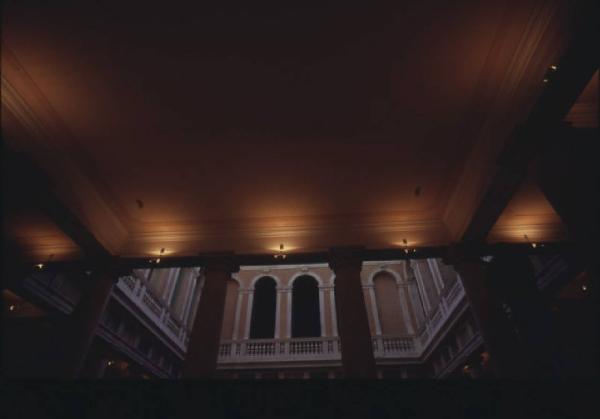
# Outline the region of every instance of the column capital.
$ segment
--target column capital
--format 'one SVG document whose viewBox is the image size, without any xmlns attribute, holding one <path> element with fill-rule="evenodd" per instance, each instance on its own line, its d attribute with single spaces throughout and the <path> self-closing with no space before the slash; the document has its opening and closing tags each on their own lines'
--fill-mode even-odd
<svg viewBox="0 0 600 419">
<path fill-rule="evenodd" d="M 365 248 L 362 246 L 349 246 L 345 247 L 334 247 L 329 249 L 329 266 L 334 272 L 340 269 L 348 268 L 352 268 L 360 270 L 362 266 Z"/>
<path fill-rule="evenodd" d="M 232 252 L 213 252 L 209 253 L 204 253 L 202 256 L 204 260 L 204 266 L 207 272 L 210 271 L 220 271 L 225 272 L 229 274 L 239 272 L 239 263 L 234 253 Z"/>
</svg>

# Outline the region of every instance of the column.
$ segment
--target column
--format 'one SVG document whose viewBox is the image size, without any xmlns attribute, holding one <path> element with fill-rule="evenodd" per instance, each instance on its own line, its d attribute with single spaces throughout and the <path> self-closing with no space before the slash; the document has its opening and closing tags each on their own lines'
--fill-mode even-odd
<svg viewBox="0 0 600 419">
<path fill-rule="evenodd" d="M 282 304 L 283 298 L 285 298 L 287 287 L 277 286 L 276 291 L 276 308 L 275 329 L 275 333 L 274 335 L 275 339 L 279 339 L 281 335 L 281 321 L 282 315 L 281 317 Z"/>
<path fill-rule="evenodd" d="M 119 270 L 113 260 L 102 266 L 94 269 L 88 278 L 82 275 L 82 279 L 88 283 L 79 301 L 66 321 L 63 339 L 60 343 L 60 353 L 62 360 L 57 366 L 62 365 L 62 370 L 57 372 L 61 376 L 71 378 L 78 376 L 82 368 L 91 344 L 111 294 L 114 285 L 120 276 L 127 274 L 127 272 Z"/>
<path fill-rule="evenodd" d="M 189 326 L 189 319 L 193 304 L 195 300 L 195 296 L 199 289 L 199 278 L 193 274 L 194 275 L 190 278 L 190 282 L 188 286 L 186 291 L 188 296 L 187 296 L 182 317 L 184 325 Z"/>
<path fill-rule="evenodd" d="M 375 333 L 378 337 L 382 335 L 382 331 L 380 322 L 376 297 L 374 289 L 374 285 L 369 285 L 362 287 L 366 289 L 369 295 L 372 314 L 375 326 Z"/>
<path fill-rule="evenodd" d="M 285 298 L 287 299 L 286 304 L 286 337 L 287 339 L 291 338 L 292 334 L 292 291 L 293 291 L 292 287 L 288 287 L 284 289 L 284 293 L 285 292 L 287 297 Z"/>
<path fill-rule="evenodd" d="M 336 304 L 335 299 L 335 291 L 333 287 L 330 290 L 329 294 L 330 298 L 330 305 L 332 324 L 332 336 L 337 337 L 338 335 L 337 314 Z"/>
<path fill-rule="evenodd" d="M 414 329 L 411 323 L 410 318 L 410 314 L 408 308 L 408 302 L 405 290 L 406 285 L 402 284 L 397 284 L 397 288 L 399 296 L 399 299 L 403 316 L 403 321 L 408 335 L 414 335 Z"/>
<path fill-rule="evenodd" d="M 320 285 L 319 287 L 319 309 L 320 319 L 321 337 L 322 337 L 326 336 L 325 323 L 325 319 L 324 298 L 324 289 L 328 288 Z"/>
<path fill-rule="evenodd" d="M 471 308 L 472 313 L 487 350 L 490 354 L 490 361 L 496 377 L 526 377 L 525 370 L 526 366 L 522 357 L 519 352 L 515 334 L 495 296 L 495 292 L 488 281 L 484 262 L 480 260 L 476 253 L 463 244 L 452 244 L 449 249 L 443 263 L 452 264 L 458 273 Z"/>
<path fill-rule="evenodd" d="M 220 334 L 222 326 L 226 294 L 227 282 L 231 277 L 232 273 L 239 271 L 239 267 L 234 260 L 233 253 L 214 253 L 206 256 L 205 273 L 205 281 L 196 312 L 195 319 L 191 334 L 183 370 L 185 378 L 213 378 L 216 371 Z"/>
<path fill-rule="evenodd" d="M 376 374 L 372 343 L 362 289 L 360 275 L 362 264 L 362 247 L 331 248 L 329 266 L 336 274 L 335 287 L 336 301 L 339 314 L 338 323 L 342 354 L 342 362 L 346 378 L 376 378 Z"/>
<path fill-rule="evenodd" d="M 589 274 L 590 280 L 587 293 L 595 307 L 600 307 L 600 259 L 597 255 L 598 239 L 600 235 L 600 226 L 598 214 L 598 206 L 600 191 L 599 177 L 597 173 L 597 129 L 586 129 L 563 126 L 551 132 L 549 146 L 544 149 L 540 161 L 540 168 L 537 183 L 546 198 L 567 228 L 571 239 L 575 242 L 573 248 L 563 254 L 570 264 Z"/>
<path fill-rule="evenodd" d="M 416 267 L 416 270 L 412 268 L 412 264 L 410 260 L 408 260 L 407 265 L 407 270 L 409 269 L 413 270 L 413 274 L 415 278 L 416 282 L 424 307 L 427 316 L 431 311 L 431 305 L 428 297 L 427 292 L 424 286 L 420 272 L 420 267 L 418 263 L 415 263 Z"/>
<path fill-rule="evenodd" d="M 432 273 L 432 277 L 437 290 L 438 295 L 441 295 L 444 287 L 444 285 L 439 268 L 437 264 L 437 259 L 433 259 L 429 258 L 428 257 L 427 262 Z"/>
<path fill-rule="evenodd" d="M 410 264 L 410 260 L 407 260 L 405 265 L 406 269 L 406 277 L 407 285 L 409 293 L 409 299 L 411 300 L 411 304 L 414 310 L 418 329 L 424 324 L 425 320 L 425 310 L 417 284 L 415 275 L 413 270 Z"/>
<path fill-rule="evenodd" d="M 169 307 L 171 306 L 172 299 L 176 288 L 181 276 L 181 273 L 182 269 L 180 268 L 175 268 L 172 273 L 171 277 L 169 279 L 169 286 L 165 295 L 166 306 Z"/>
<path fill-rule="evenodd" d="M 241 287 L 238 289 L 238 293 L 236 301 L 236 307 L 235 314 L 234 327 L 232 339 L 233 341 L 237 341 L 238 339 L 239 331 L 239 327 L 241 312 L 241 308 L 243 301 L 244 291 Z"/>
<path fill-rule="evenodd" d="M 509 310 L 509 319 L 516 331 L 521 354 L 525 361 L 526 368 L 525 372 L 530 376 L 536 378 L 551 378 L 559 375 L 561 367 L 558 347 L 550 312 L 543 300 L 535 279 L 533 266 L 529 258 L 526 254 L 516 252 L 507 248 L 500 248 L 488 265 L 487 274 L 492 288 L 496 293 L 498 298 Z"/>
<path fill-rule="evenodd" d="M 247 307 L 245 323 L 244 334 L 244 340 L 248 340 L 250 336 L 251 321 L 253 304 L 254 288 L 249 288 L 246 292 L 248 296 L 247 303 Z"/>
</svg>

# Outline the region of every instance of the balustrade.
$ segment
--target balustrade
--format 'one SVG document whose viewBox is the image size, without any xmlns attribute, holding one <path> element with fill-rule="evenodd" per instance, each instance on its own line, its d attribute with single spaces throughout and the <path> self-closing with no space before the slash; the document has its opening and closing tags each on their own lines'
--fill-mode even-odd
<svg viewBox="0 0 600 419">
<path fill-rule="evenodd" d="M 146 286 L 146 280 L 135 275 L 135 273 L 132 275 L 121 277 L 118 286 L 130 300 L 139 306 L 148 309 L 147 314 L 157 325 L 173 336 L 173 340 L 177 342 L 185 348 L 189 339 L 188 333 L 183 326 L 170 312 L 164 305 L 160 298 L 154 295 L 150 289 Z"/>
<path fill-rule="evenodd" d="M 218 351 L 219 363 L 299 361 L 316 360 L 328 360 L 337 361 L 341 360 L 341 343 L 338 337 L 320 337 L 316 338 L 256 339 L 222 341 Z M 431 341 L 464 296 L 464 291 L 459 279 L 445 290 L 438 306 L 415 334 L 406 336 L 375 336 L 372 338 L 374 358 L 418 357 Z M 160 326 L 173 335 L 175 340 L 185 347 L 189 340 L 189 334 L 185 326 L 175 319 L 158 298 L 147 288 L 145 280 L 134 275 L 121 277 L 120 288 L 131 300 L 148 309 L 150 317 Z"/>
</svg>

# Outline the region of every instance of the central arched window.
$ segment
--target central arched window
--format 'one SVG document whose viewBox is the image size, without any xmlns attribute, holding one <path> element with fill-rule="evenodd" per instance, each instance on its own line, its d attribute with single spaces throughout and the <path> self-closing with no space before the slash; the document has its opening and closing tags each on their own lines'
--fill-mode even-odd
<svg viewBox="0 0 600 419">
<path fill-rule="evenodd" d="M 251 319 L 250 336 L 251 339 L 267 339 L 274 338 L 275 332 L 276 293 L 276 283 L 274 279 L 270 277 L 262 277 L 255 284 Z"/>
<path fill-rule="evenodd" d="M 321 332 L 318 283 L 316 279 L 307 275 L 299 277 L 294 281 L 292 291 L 292 337 L 321 337 Z"/>
<path fill-rule="evenodd" d="M 404 315 L 401 309 L 399 295 L 394 277 L 389 272 L 380 272 L 375 276 L 373 281 L 377 304 L 377 314 L 379 318 L 382 335 L 402 335 L 407 333 L 404 323 Z"/>
</svg>

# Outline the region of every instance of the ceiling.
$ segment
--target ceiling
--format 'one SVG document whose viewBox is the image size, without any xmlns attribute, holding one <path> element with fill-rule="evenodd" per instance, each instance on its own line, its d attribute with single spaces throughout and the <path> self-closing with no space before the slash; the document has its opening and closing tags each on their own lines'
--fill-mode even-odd
<svg viewBox="0 0 600 419">
<path fill-rule="evenodd" d="M 283 242 L 289 250 L 316 251 L 337 245 L 360 244 L 376 248 L 397 246 L 405 237 L 414 246 L 445 244 L 460 237 L 495 168 L 495 158 L 514 125 L 526 119 L 529 109 L 544 87 L 541 81 L 548 66 L 559 58 L 569 37 L 569 7 L 561 1 L 418 2 L 352 6 L 344 2 L 261 7 L 254 4 L 185 5 L 166 7 L 164 2 L 93 4 L 86 2 L 50 2 L 4 1 L 2 16 L 2 133 L 11 146 L 30 154 L 51 177 L 54 191 L 111 253 L 136 256 L 154 254 L 164 247 L 167 254 L 188 255 L 217 249 L 256 254 L 275 249 Z M 560 222 L 533 184 L 522 189 L 518 216 L 508 221 L 514 231 L 521 222 L 532 225 L 541 213 L 549 235 L 541 228 L 538 240 L 554 238 Z M 35 237 L 52 235 L 24 212 L 14 226 L 15 237 L 35 248 Z M 497 233 L 492 239 L 523 240 Z"/>
</svg>

